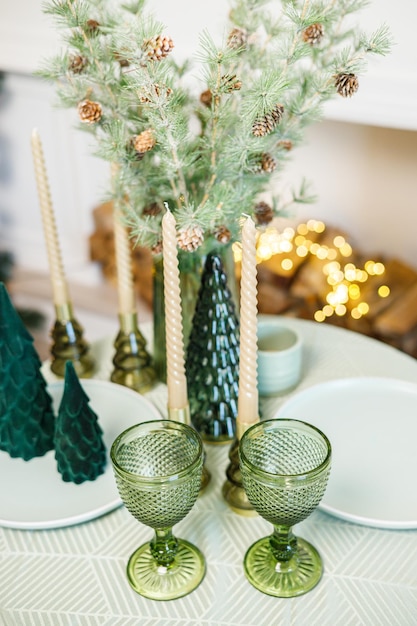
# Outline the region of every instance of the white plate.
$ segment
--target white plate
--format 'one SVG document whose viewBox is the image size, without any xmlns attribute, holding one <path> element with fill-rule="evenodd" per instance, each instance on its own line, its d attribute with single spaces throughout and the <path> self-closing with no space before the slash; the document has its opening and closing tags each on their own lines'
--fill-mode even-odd
<svg viewBox="0 0 417 626">
<path fill-rule="evenodd" d="M 111 445 L 118 434 L 128 427 L 136 423 L 163 418 L 150 402 L 138 393 L 120 385 L 106 381 L 82 379 L 81 384 L 90 400 L 90 407 L 98 416 L 108 454 L 108 462 L 105 472 L 94 481 L 87 481 L 79 485 L 64 482 L 58 472 L 53 449 L 44 456 L 25 461 L 19 458 L 11 458 L 4 450 L 0 452 L 0 525 L 20 529 L 46 529 L 62 527 L 87 521 L 107 513 L 121 505 L 112 470 L 109 455 Z M 48 389 L 53 401 L 56 414 L 63 392 L 63 381 L 49 384 Z"/>
<path fill-rule="evenodd" d="M 417 384 L 394 379 L 369 377 L 335 380 L 314 386 L 296 394 L 281 407 L 275 417 L 300 419 L 316 426 L 324 432 L 330 440 L 333 452 L 332 468 L 329 483 L 320 507 L 328 513 L 348 521 L 374 527 L 394 529 L 417 529 Z"/>
</svg>

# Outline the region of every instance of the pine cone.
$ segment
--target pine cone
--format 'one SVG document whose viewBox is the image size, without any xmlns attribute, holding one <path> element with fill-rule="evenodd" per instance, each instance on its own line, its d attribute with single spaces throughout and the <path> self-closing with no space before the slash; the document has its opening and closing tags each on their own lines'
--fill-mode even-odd
<svg viewBox="0 0 417 626">
<path fill-rule="evenodd" d="M 231 75 L 225 75 L 221 77 L 221 83 L 223 88 L 228 92 L 232 92 L 236 90 L 240 90 L 242 86 L 242 82 L 234 75 L 230 76 Z"/>
<path fill-rule="evenodd" d="M 159 97 L 163 95 L 167 98 L 172 94 L 173 90 L 165 85 L 162 86 L 162 89 L 159 84 L 155 83 L 152 87 L 153 90 L 156 96 Z M 146 95 L 142 95 L 139 100 L 143 103 L 148 103 L 152 102 L 151 98 Z"/>
<path fill-rule="evenodd" d="M 285 150 L 289 151 L 292 149 L 293 145 L 292 141 L 290 140 L 280 140 L 278 143 L 278 147 L 282 148 Z"/>
<path fill-rule="evenodd" d="M 259 155 L 259 156 L 253 168 L 256 173 L 272 173 L 276 169 L 277 165 L 276 161 L 271 154 L 267 153 L 263 153 Z"/>
<path fill-rule="evenodd" d="M 231 232 L 226 226 L 222 225 L 215 230 L 214 235 L 215 239 L 220 243 L 225 244 L 229 243 L 231 239 Z"/>
<path fill-rule="evenodd" d="M 252 126 L 252 134 L 257 137 L 264 136 L 272 132 L 275 128 L 280 122 L 282 118 L 284 111 L 284 107 L 280 104 L 276 104 L 274 108 L 268 113 L 262 116 L 257 118 L 254 122 Z"/>
<path fill-rule="evenodd" d="M 78 112 L 81 122 L 86 123 L 92 124 L 97 122 L 101 120 L 102 114 L 102 109 L 101 105 L 97 102 L 91 101 L 87 99 L 83 101 L 78 104 Z"/>
<path fill-rule="evenodd" d="M 93 19 L 89 19 L 86 23 L 85 29 L 87 33 L 91 36 L 92 35 L 97 35 L 99 32 L 100 23 Z"/>
<path fill-rule="evenodd" d="M 235 50 L 245 47 L 247 42 L 247 31 L 236 27 L 230 31 L 227 41 L 227 46 Z"/>
<path fill-rule="evenodd" d="M 171 38 L 164 36 L 160 35 L 151 39 L 145 40 L 143 45 L 143 49 L 148 57 L 148 60 L 159 61 L 163 58 L 167 57 L 174 47 L 174 44 Z"/>
<path fill-rule="evenodd" d="M 153 130 L 151 129 L 147 129 L 138 135 L 133 138 L 133 146 L 136 152 L 143 155 L 145 152 L 149 151 L 154 147 L 156 142 Z"/>
<path fill-rule="evenodd" d="M 358 90 L 359 86 L 359 82 L 357 76 L 352 73 L 340 73 L 335 76 L 335 86 L 339 94 L 344 98 L 348 97 L 352 97 Z"/>
<path fill-rule="evenodd" d="M 153 202 L 150 204 L 145 206 L 142 210 L 142 215 L 145 216 L 149 216 L 154 217 L 158 215 L 162 212 L 162 207 L 159 203 L 155 202 Z"/>
<path fill-rule="evenodd" d="M 75 55 L 71 56 L 68 63 L 68 70 L 75 74 L 79 74 L 82 73 L 86 66 L 87 66 L 88 62 L 87 58 L 83 57 L 80 55 Z"/>
<path fill-rule="evenodd" d="M 184 228 L 180 229 L 177 236 L 178 246 L 181 250 L 192 252 L 196 250 L 203 243 L 204 239 L 204 233 L 201 227 L 197 226 L 191 226 L 193 227 Z"/>
<path fill-rule="evenodd" d="M 213 95 L 210 89 L 208 89 L 201 93 L 200 98 L 200 102 L 204 105 L 208 107 L 211 107 L 212 102 L 213 98 Z"/>
<path fill-rule="evenodd" d="M 163 245 L 162 240 L 158 240 L 151 248 L 151 252 L 153 255 L 157 255 L 162 253 L 163 251 Z"/>
<path fill-rule="evenodd" d="M 271 222 L 274 216 L 274 213 L 272 207 L 264 201 L 259 201 L 254 208 L 254 212 L 256 220 L 259 225 L 265 225 Z"/>
<path fill-rule="evenodd" d="M 128 67 L 130 64 L 129 60 L 126 58 L 120 53 L 116 51 L 115 53 L 114 51 L 114 59 L 119 63 L 120 67 Z"/>
<path fill-rule="evenodd" d="M 323 37 L 324 33 L 323 25 L 319 23 L 314 23 L 309 26 L 303 30 L 302 35 L 303 41 L 311 45 L 315 45 L 319 43 Z"/>
</svg>

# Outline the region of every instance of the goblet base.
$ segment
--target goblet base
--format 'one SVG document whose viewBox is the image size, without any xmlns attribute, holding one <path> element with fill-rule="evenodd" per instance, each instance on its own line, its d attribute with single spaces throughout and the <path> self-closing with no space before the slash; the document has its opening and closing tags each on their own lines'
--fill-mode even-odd
<svg viewBox="0 0 417 626">
<path fill-rule="evenodd" d="M 196 546 L 182 539 L 178 539 L 178 549 L 174 561 L 168 566 L 159 566 L 151 553 L 149 543 L 142 545 L 131 555 L 127 567 L 127 577 L 132 588 L 139 594 L 152 600 L 168 600 L 180 598 L 191 592 L 200 584 L 204 577 L 206 569 L 204 556 Z"/>
<path fill-rule="evenodd" d="M 268 536 L 254 543 L 247 551 L 244 560 L 244 568 L 246 577 L 253 586 L 265 594 L 277 597 L 294 597 L 306 593 L 316 586 L 321 579 L 323 568 L 321 557 L 315 548 L 305 540 L 297 538 L 297 550 L 293 557 L 288 561 L 279 562 L 272 554 Z"/>
</svg>

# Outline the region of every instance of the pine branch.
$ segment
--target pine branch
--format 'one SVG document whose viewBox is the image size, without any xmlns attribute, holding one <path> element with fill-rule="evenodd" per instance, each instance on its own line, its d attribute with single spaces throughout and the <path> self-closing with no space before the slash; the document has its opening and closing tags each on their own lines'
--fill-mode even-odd
<svg viewBox="0 0 417 626">
<path fill-rule="evenodd" d="M 239 238 L 239 225 L 242 214 L 253 214 L 257 202 L 283 174 L 293 148 L 302 143 L 306 127 L 322 117 L 322 104 L 340 93 L 349 96 L 357 90 L 356 75 L 366 70 L 368 54 L 386 55 L 393 44 L 388 27 L 382 26 L 369 35 L 360 33 L 350 18 L 368 4 L 367 0 L 254 0 L 231 0 L 224 41 L 217 45 L 208 31 L 201 32 L 197 59 L 203 93 L 193 92 L 189 78 L 195 70 L 190 60 L 179 64 L 175 57 L 175 45 L 166 34 L 165 25 L 146 12 L 147 0 L 48 0 L 43 10 L 53 18 L 65 45 L 64 52 L 48 60 L 37 73 L 55 84 L 59 103 L 74 110 L 87 101 L 98 114 L 80 120 L 79 128 L 92 134 L 96 141 L 95 154 L 118 167 L 108 197 L 120 203 L 139 244 L 158 248 L 161 237 L 161 213 L 149 211 L 149 206 L 168 203 L 175 213 L 180 227 L 201 227 L 207 240 L 223 225 L 232 232 L 232 240 Z M 290 204 L 314 201 L 314 197 L 303 182 L 299 190 L 293 191 Z M 279 197 L 273 197 L 275 213 L 287 210 L 288 205 Z M 353 81 L 346 89 L 345 77 Z"/>
</svg>

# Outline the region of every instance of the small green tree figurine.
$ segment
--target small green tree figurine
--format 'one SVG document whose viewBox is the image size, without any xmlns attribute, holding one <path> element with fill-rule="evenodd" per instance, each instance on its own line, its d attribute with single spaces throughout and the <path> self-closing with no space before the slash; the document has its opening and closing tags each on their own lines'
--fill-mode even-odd
<svg viewBox="0 0 417 626">
<path fill-rule="evenodd" d="M 27 461 L 34 457 L 41 456 L 53 448 L 54 416 L 51 398 L 47 391 L 47 385 L 40 370 L 41 363 L 38 355 L 33 346 L 33 338 L 27 330 L 13 306 L 5 286 L 0 282 L 0 449 L 9 453 L 11 457 L 20 457 Z"/>
<path fill-rule="evenodd" d="M 228 442 L 234 439 L 237 408 L 239 365 L 239 324 L 231 292 L 227 285 L 227 278 L 220 257 L 214 253 L 207 256 L 195 311 L 187 350 L 186 367 L 191 418 L 194 426 L 206 441 L 217 442 Z"/>
<path fill-rule="evenodd" d="M 64 481 L 79 484 L 87 480 L 94 480 L 103 473 L 107 462 L 106 449 L 102 437 L 102 433 L 97 416 L 89 406 L 89 399 L 82 387 L 76 373 L 72 362 L 66 361 L 64 391 L 59 408 L 56 424 L 54 441 L 55 449 L 55 456 L 58 466 L 58 470 L 61 474 Z"/>
</svg>

